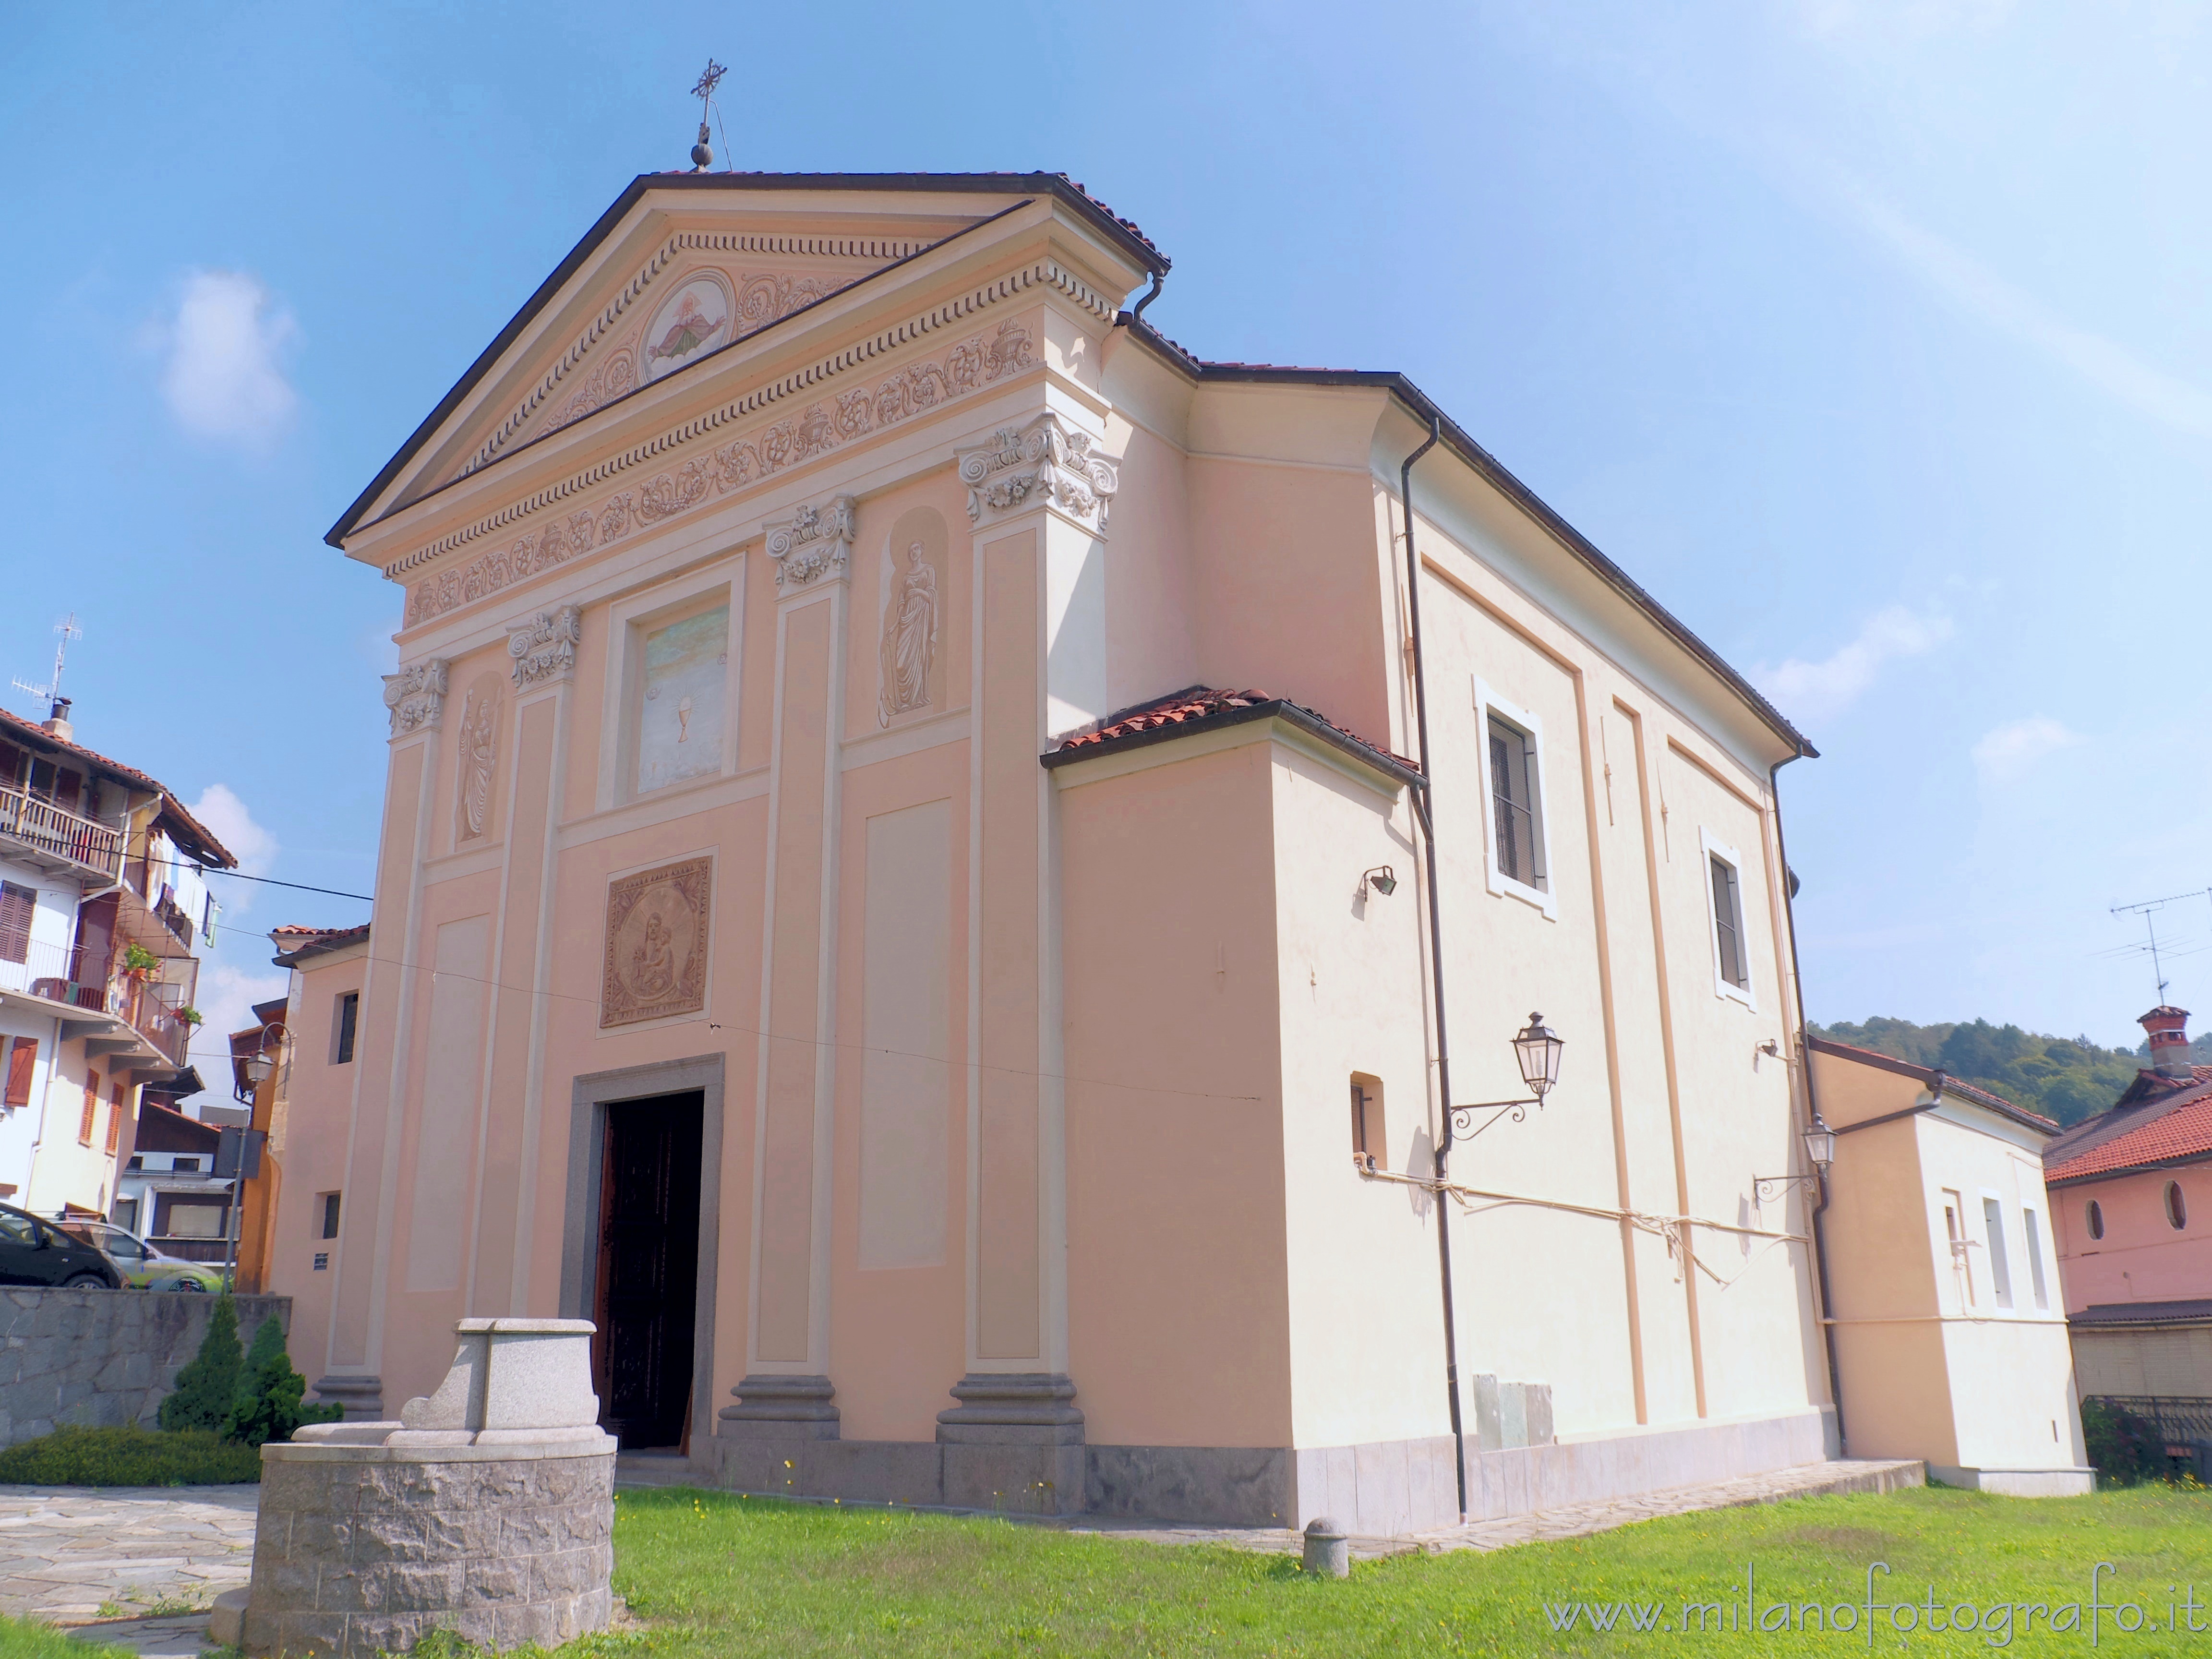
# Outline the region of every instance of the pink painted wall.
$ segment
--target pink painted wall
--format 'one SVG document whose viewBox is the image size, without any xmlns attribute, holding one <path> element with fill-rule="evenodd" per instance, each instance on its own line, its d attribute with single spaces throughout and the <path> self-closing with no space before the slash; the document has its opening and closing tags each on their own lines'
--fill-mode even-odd
<svg viewBox="0 0 2212 1659">
<path fill-rule="evenodd" d="M 2067 1310 L 2071 1314 L 2094 1304 L 2198 1298 L 2212 1296 L 2212 1166 L 2199 1164 L 2065 1185 L 2051 1193 Z M 2170 1182 L 2179 1186 L 2187 1225 L 2177 1231 L 2168 1219 L 2165 1194 Z M 2101 1209 L 2106 1231 L 2101 1240 L 2090 1237 L 2087 1208 L 2094 1200 Z"/>
</svg>

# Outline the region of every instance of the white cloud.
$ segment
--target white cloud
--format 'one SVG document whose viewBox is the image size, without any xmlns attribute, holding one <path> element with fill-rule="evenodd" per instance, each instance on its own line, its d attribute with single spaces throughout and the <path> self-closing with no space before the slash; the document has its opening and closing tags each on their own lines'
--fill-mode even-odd
<svg viewBox="0 0 2212 1659">
<path fill-rule="evenodd" d="M 1859 182 L 1837 169 L 1830 169 L 1835 194 L 1848 208 L 1860 227 L 1883 245 L 1902 267 L 1931 286 L 1976 319 L 1996 327 L 2064 367 L 2118 402 L 2164 424 L 2197 437 L 2212 437 L 2212 394 L 2166 374 L 2112 340 L 2073 325 L 1937 234 L 1911 222 Z"/>
<path fill-rule="evenodd" d="M 1814 662 L 1791 657 L 1778 665 L 1760 665 L 1752 670 L 1752 678 L 1786 714 L 1813 716 L 1839 712 L 1870 686 L 1884 665 L 1895 659 L 1922 654 L 1948 640 L 1954 632 L 1950 620 L 1939 615 L 1921 615 L 1903 605 L 1892 605 L 1870 616 L 1856 636 L 1829 656 Z"/>
<path fill-rule="evenodd" d="M 194 435 L 263 448 L 288 426 L 299 400 L 280 363 L 300 333 L 292 314 L 276 306 L 260 280 L 246 272 L 196 271 L 188 277 L 175 314 L 161 333 L 168 353 L 161 383 L 164 398 L 179 425 Z"/>
<path fill-rule="evenodd" d="M 2041 715 L 2014 720 L 1992 729 L 1976 744 L 1972 755 L 1978 773 L 1986 782 L 2005 782 L 2019 778 L 2045 755 L 2080 744 L 2084 739 L 2055 720 Z"/>
<path fill-rule="evenodd" d="M 189 808 L 190 812 L 237 857 L 240 869 L 249 875 L 266 874 L 279 848 L 276 836 L 255 821 L 246 805 L 227 785 L 212 783 Z M 225 894 L 222 896 L 231 900 L 236 896 Z"/>
<path fill-rule="evenodd" d="M 256 1024 L 252 1011 L 252 1004 L 284 998 L 289 988 L 289 975 L 272 968 L 258 972 L 243 969 L 225 962 L 204 962 L 195 996 L 204 1023 L 195 1031 L 190 1056 L 208 1086 L 212 1102 L 219 1103 L 229 1095 L 228 1036 L 233 1031 L 250 1029 Z"/>
</svg>

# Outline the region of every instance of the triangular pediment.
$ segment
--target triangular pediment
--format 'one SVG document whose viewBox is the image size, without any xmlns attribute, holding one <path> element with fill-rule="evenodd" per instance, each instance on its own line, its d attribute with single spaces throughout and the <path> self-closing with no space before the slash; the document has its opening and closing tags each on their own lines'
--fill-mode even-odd
<svg viewBox="0 0 2212 1659">
<path fill-rule="evenodd" d="M 450 392 L 331 533 L 335 545 L 353 531 L 485 469 L 660 381 L 690 374 L 722 351 L 934 249 L 1030 196 L 1067 194 L 1137 249 L 1142 239 L 1056 175 L 798 176 L 658 174 L 635 180 Z"/>
</svg>

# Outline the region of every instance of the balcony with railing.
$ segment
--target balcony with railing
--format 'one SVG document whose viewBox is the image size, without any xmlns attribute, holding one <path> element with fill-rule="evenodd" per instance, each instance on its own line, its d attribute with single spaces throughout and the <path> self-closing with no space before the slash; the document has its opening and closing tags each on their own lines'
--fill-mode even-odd
<svg viewBox="0 0 2212 1659">
<path fill-rule="evenodd" d="M 148 1046 L 160 1060 L 181 1068 L 185 1063 L 193 1024 L 182 1015 L 195 989 L 198 963 L 190 957 L 156 958 L 154 968 L 133 967 L 127 944 L 102 954 L 76 947 L 29 940 L 0 956 L 0 992 L 15 992 L 82 1015 L 68 1035 L 85 1037 L 90 1054 L 120 1054 Z"/>
<path fill-rule="evenodd" d="M 80 815 L 24 787 L 0 784 L 0 853 L 9 854 L 40 866 L 77 875 L 91 875 L 110 884 L 121 878 L 125 839 L 122 830 Z"/>
</svg>

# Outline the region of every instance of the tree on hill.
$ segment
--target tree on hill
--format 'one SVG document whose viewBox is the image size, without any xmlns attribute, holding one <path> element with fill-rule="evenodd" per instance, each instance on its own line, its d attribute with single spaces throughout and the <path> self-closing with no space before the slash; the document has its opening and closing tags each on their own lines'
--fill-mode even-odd
<svg viewBox="0 0 2212 1659">
<path fill-rule="evenodd" d="M 1859 1024 L 1810 1024 L 1810 1034 L 1872 1050 L 1948 1074 L 2069 1126 L 2108 1109 L 2148 1062 L 2147 1043 L 2140 1052 L 2104 1048 L 2083 1036 L 2071 1039 L 2028 1033 L 2011 1024 L 1994 1027 L 1985 1020 L 1926 1025 L 1879 1016 Z"/>
</svg>

